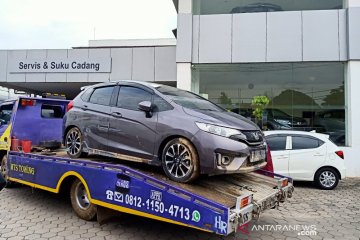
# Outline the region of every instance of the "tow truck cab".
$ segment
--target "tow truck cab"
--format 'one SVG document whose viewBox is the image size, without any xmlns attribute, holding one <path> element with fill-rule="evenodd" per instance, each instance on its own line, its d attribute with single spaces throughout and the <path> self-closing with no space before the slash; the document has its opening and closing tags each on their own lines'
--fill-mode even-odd
<svg viewBox="0 0 360 240">
<path fill-rule="evenodd" d="M 38 98 L 24 97 L 20 97 L 16 99 L 7 100 L 0 104 L 0 160 L 10 149 L 12 139 L 18 140 L 17 148 L 21 148 L 21 141 L 26 140 L 31 142 L 32 146 L 42 147 L 51 145 L 56 146 L 61 146 L 62 136 L 62 121 L 63 117 L 66 112 L 66 107 L 69 101 L 60 99 Z"/>
</svg>

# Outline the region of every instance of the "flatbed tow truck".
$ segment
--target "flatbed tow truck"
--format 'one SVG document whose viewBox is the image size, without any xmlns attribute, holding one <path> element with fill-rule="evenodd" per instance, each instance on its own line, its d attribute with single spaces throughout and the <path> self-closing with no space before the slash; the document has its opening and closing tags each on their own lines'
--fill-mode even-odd
<svg viewBox="0 0 360 240">
<path fill-rule="evenodd" d="M 45 140 L 60 140 L 61 132 L 58 126 L 62 124 L 62 114 L 56 113 L 60 109 L 65 111 L 67 101 L 59 100 L 28 98 L 20 98 L 14 102 L 11 121 L 0 140 L 5 142 L 0 146 L 8 145 L 1 150 L 3 156 L 1 170 L 9 182 L 21 184 L 51 192 L 57 193 L 70 188 L 70 196 L 74 210 L 83 219 L 90 220 L 93 216 L 82 214 L 82 210 L 91 207 L 99 219 L 103 218 L 105 212 L 109 209 L 180 225 L 214 233 L 225 236 L 237 231 L 239 227 L 259 217 L 261 213 L 269 209 L 277 207 L 291 197 L 294 189 L 290 178 L 271 173 L 262 173 L 260 169 L 255 173 L 224 175 L 208 177 L 202 177 L 194 183 L 190 184 L 177 183 L 170 180 L 156 168 L 114 159 L 94 156 L 75 160 L 68 158 L 64 149 L 53 150 L 37 148 Z M 10 140 L 14 143 L 14 138 L 31 140 L 34 152 L 27 153 L 20 147 L 10 147 Z M 45 118 L 43 113 L 47 113 L 51 118 Z M 49 134 L 49 126 L 55 134 Z"/>
</svg>

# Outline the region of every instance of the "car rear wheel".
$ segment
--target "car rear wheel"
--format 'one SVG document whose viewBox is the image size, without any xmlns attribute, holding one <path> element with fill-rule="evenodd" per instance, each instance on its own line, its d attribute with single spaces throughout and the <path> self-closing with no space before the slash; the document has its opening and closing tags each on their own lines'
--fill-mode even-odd
<svg viewBox="0 0 360 240">
<path fill-rule="evenodd" d="M 84 154 L 82 153 L 83 147 L 83 137 L 81 131 L 76 127 L 72 127 L 67 133 L 65 139 L 65 145 L 67 153 L 71 158 L 78 158 L 82 156 Z"/>
<path fill-rule="evenodd" d="M 315 182 L 319 188 L 326 190 L 331 190 L 335 188 L 338 184 L 339 180 L 339 177 L 337 173 L 334 169 L 330 168 L 325 168 L 318 170 L 318 171 L 315 176 Z"/>
<path fill-rule="evenodd" d="M 186 183 L 194 181 L 200 174 L 199 159 L 195 148 L 191 142 L 184 138 L 175 138 L 167 143 L 162 153 L 162 164 L 165 174 L 172 180 L 178 182 Z"/>
<path fill-rule="evenodd" d="M 90 199 L 88 195 L 85 187 L 83 183 L 78 179 L 73 182 L 70 192 L 71 203 L 74 210 L 77 216 L 84 220 L 89 221 L 94 220 L 97 214 L 97 206 L 90 202 Z"/>
</svg>

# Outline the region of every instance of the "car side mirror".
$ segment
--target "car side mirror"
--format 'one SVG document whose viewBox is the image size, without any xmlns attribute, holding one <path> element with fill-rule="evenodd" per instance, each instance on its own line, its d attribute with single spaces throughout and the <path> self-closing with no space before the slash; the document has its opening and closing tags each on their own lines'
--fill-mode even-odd
<svg viewBox="0 0 360 240">
<path fill-rule="evenodd" d="M 146 113 L 146 117 L 152 117 L 153 104 L 149 101 L 143 101 L 138 104 L 138 109 L 145 112 Z"/>
</svg>

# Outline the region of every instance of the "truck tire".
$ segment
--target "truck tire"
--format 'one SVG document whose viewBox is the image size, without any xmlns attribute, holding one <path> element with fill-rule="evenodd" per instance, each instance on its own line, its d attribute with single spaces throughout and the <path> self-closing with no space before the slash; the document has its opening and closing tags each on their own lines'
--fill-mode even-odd
<svg viewBox="0 0 360 240">
<path fill-rule="evenodd" d="M 83 153 L 83 136 L 81 132 L 78 127 L 74 127 L 70 129 L 67 131 L 64 142 L 68 156 L 71 158 L 78 158 L 86 156 L 86 153 Z"/>
<path fill-rule="evenodd" d="M 6 182 L 6 184 L 5 188 L 15 187 L 15 183 L 9 181 L 8 178 L 7 160 L 7 156 L 6 154 L 2 156 L 0 168 L 2 177 L 3 177 Z"/>
<path fill-rule="evenodd" d="M 200 169 L 198 155 L 196 150 L 192 143 L 188 140 L 184 138 L 175 138 L 168 142 L 165 146 L 162 152 L 162 164 L 165 174 L 172 180 L 177 182 L 186 183 L 192 182 L 198 178 L 200 174 Z"/>
<path fill-rule="evenodd" d="M 321 168 L 316 172 L 314 181 L 319 188 L 326 190 L 331 190 L 335 188 L 338 185 L 339 181 L 339 176 L 337 172 L 332 168 Z"/>
<path fill-rule="evenodd" d="M 79 179 L 76 179 L 72 184 L 70 192 L 70 197 L 72 206 L 77 216 L 82 219 L 88 221 L 94 220 L 97 214 L 97 207 L 96 205 L 91 203 L 89 197 L 83 184 Z"/>
</svg>

